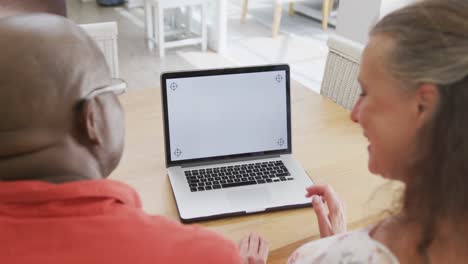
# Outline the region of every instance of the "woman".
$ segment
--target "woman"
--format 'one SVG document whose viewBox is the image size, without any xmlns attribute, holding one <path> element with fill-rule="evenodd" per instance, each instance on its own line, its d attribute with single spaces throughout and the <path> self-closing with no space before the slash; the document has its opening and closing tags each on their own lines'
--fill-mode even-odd
<svg viewBox="0 0 468 264">
<path fill-rule="evenodd" d="M 370 40 L 363 54 L 359 79 L 362 88 L 362 92 L 351 114 L 351 119 L 362 127 L 364 136 L 369 140 L 369 170 L 388 179 L 402 181 L 405 185 L 401 211 L 374 226 L 349 233 L 334 235 L 345 231 L 345 222 L 341 203 L 332 189 L 326 186 L 313 186 L 307 189 L 317 216 L 322 237 L 330 237 L 309 243 L 298 249 L 289 259 L 288 263 L 468 263 L 468 0 L 425 0 L 389 14 L 376 24 L 370 33 Z"/>
</svg>

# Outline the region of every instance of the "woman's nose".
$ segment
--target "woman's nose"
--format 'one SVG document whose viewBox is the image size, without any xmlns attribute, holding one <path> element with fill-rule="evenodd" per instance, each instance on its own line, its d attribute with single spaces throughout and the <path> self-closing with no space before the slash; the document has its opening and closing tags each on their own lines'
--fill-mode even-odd
<svg viewBox="0 0 468 264">
<path fill-rule="evenodd" d="M 357 102 L 355 104 L 351 112 L 351 113 L 350 117 L 353 122 L 358 123 L 359 123 L 359 110 L 361 102 L 361 98 L 359 98 Z"/>
</svg>

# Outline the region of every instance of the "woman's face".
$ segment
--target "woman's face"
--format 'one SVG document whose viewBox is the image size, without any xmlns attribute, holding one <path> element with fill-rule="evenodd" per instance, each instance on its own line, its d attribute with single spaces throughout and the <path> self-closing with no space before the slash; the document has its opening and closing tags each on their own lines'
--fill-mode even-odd
<svg viewBox="0 0 468 264">
<path fill-rule="evenodd" d="M 392 77 L 385 67 L 394 44 L 393 40 L 386 36 L 373 36 L 363 54 L 359 79 L 361 86 L 362 92 L 351 114 L 351 119 L 361 125 L 364 135 L 369 141 L 368 149 L 369 155 L 368 167 L 372 173 L 381 175 L 386 178 L 403 180 L 406 165 L 410 159 L 419 126 L 418 102 L 416 92 L 405 91 L 399 82 Z"/>
</svg>

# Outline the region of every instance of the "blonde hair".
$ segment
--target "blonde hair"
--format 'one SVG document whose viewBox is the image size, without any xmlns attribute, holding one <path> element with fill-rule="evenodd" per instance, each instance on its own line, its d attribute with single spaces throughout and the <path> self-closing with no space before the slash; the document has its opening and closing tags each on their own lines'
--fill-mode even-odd
<svg viewBox="0 0 468 264">
<path fill-rule="evenodd" d="M 468 75 L 468 0 L 427 0 L 418 2 L 388 15 L 378 22 L 370 32 L 370 36 L 383 33 L 391 35 L 396 42 L 396 46 L 391 55 L 388 64 L 389 69 L 396 79 L 406 82 L 414 87 L 422 83 L 432 83 L 442 85 L 449 85 L 462 79 Z"/>
<path fill-rule="evenodd" d="M 421 225 L 423 231 L 421 240 L 417 247 L 419 253 L 427 257 L 427 250 L 437 235 L 437 227 L 441 220 L 448 220 L 454 227 L 465 226 L 468 215 L 468 73 L 468 0 L 427 0 L 420 1 L 389 14 L 377 23 L 370 32 L 371 37 L 380 34 L 390 36 L 395 45 L 389 52 L 385 64 L 391 75 L 402 83 L 403 89 L 417 90 L 421 84 L 430 83 L 437 86 L 440 97 L 437 110 L 432 119 L 420 132 L 417 144 L 419 155 L 409 169 L 409 178 L 403 195 L 402 208 L 403 216 L 410 221 L 415 221 Z M 456 234 L 466 240 L 468 233 L 460 231 Z"/>
</svg>

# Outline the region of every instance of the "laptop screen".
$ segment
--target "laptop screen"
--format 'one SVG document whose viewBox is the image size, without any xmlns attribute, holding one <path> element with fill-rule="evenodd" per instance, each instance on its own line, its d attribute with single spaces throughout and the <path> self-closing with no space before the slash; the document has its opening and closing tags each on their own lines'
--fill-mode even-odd
<svg viewBox="0 0 468 264">
<path fill-rule="evenodd" d="M 236 72 L 222 71 L 215 74 L 207 72 L 196 76 L 173 76 L 169 78 L 163 78 L 165 94 L 166 142 L 170 146 L 166 151 L 170 162 L 203 160 L 216 158 L 239 157 L 246 155 L 263 154 L 278 151 L 284 152 L 290 148 L 289 125 L 289 74 L 288 69 L 274 69 L 270 70 L 260 69 L 264 71 Z"/>
</svg>

